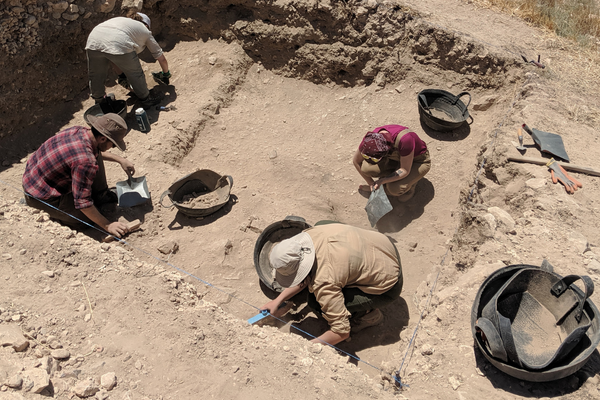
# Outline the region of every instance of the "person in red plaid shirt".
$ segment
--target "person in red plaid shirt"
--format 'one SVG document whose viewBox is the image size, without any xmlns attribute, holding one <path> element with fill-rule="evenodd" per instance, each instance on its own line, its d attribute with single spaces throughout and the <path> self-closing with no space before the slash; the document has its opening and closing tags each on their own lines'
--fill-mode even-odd
<svg viewBox="0 0 600 400">
<path fill-rule="evenodd" d="M 114 145 L 122 151 L 127 148 L 123 139 L 128 132 L 126 122 L 117 114 L 110 113 L 98 117 L 94 116 L 87 117 L 92 128 L 76 126 L 64 130 L 47 140 L 28 160 L 22 181 L 26 203 L 30 206 L 46 211 L 53 218 L 72 228 L 80 228 L 85 226 L 80 220 L 90 223 L 94 223 L 112 235 L 119 237 L 128 232 L 127 226 L 120 222 L 111 222 L 96 208 L 104 204 L 117 201 L 117 195 L 108 189 L 103 160 L 118 162 L 130 177 L 135 171 L 134 164 L 122 157 L 108 152 Z"/>
</svg>

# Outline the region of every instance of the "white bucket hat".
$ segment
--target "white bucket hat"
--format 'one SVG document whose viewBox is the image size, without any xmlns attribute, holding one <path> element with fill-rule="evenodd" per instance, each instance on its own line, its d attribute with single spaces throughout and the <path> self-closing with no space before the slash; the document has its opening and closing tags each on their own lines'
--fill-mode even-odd
<svg viewBox="0 0 600 400">
<path fill-rule="evenodd" d="M 274 246 L 270 254 L 269 258 L 271 266 L 275 269 L 275 280 L 284 288 L 296 286 L 302 282 L 310 272 L 314 263 L 315 257 L 314 244 L 309 234 L 305 232 L 301 233 L 280 242 Z"/>
<path fill-rule="evenodd" d="M 142 22 L 147 25 L 148 29 L 151 29 L 151 21 L 149 17 L 145 14 L 140 12 L 137 12 L 137 16 L 138 15 L 142 18 Z"/>
</svg>

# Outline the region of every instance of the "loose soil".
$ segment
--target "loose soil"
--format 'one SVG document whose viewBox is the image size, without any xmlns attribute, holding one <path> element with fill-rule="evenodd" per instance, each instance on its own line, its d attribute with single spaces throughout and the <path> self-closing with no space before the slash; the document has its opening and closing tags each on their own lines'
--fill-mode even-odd
<svg viewBox="0 0 600 400">
<path fill-rule="evenodd" d="M 0 331 L 15 326 L 30 338 L 29 349 L 18 353 L 11 347 L 0 348 L 0 398 L 39 398 L 38 394 L 6 386 L 9 379 L 38 367 L 38 361 L 60 346 L 70 352 L 70 358 L 51 363 L 49 370 L 52 384 L 43 394 L 59 399 L 71 398 L 76 384 L 114 371 L 118 386 L 97 396 L 113 399 L 278 398 L 474 399 L 493 396 L 498 399 L 563 396 L 568 399 L 599 398 L 600 357 L 596 351 L 585 366 L 571 377 L 548 383 L 531 383 L 508 376 L 493 367 L 474 346 L 469 313 L 479 286 L 492 271 L 510 264 L 539 264 L 546 258 L 559 274 L 589 274 L 597 283 L 600 266 L 598 243 L 600 178 L 571 172 L 584 186 L 572 196 L 552 183 L 544 166 L 506 162 L 507 155 L 517 155 L 517 128 L 521 124 L 561 134 L 573 164 L 599 169 L 598 126 L 600 107 L 593 62 L 563 42 L 512 17 L 474 6 L 470 1 L 338 2 L 307 1 L 236 2 L 213 8 L 190 1 L 153 3 L 151 16 L 173 74 L 170 86 L 155 86 L 172 111 L 147 110 L 153 128 L 145 134 L 136 129 L 134 100 L 117 84 L 107 89 L 128 102 L 127 158 L 134 162 L 137 176 L 146 176 L 152 202 L 131 208 L 104 208 L 107 217 L 142 221 L 142 229 L 128 235 L 123 243 L 101 243 L 104 233 L 92 229 L 74 232 L 21 203 L 21 178 L 27 157 L 47 138 L 67 126 L 84 125 L 83 112 L 93 105 L 84 84 L 64 90 L 67 101 L 42 105 L 29 122 L 3 113 L 2 163 L 0 193 L 0 252 L 3 258 L 0 270 Z M 404 276 L 403 296 L 383 311 L 384 323 L 354 335 L 336 349 L 308 343 L 309 335 L 319 335 L 328 327 L 297 297 L 282 322 L 267 318 L 252 326 L 246 322 L 274 295 L 260 283 L 253 261 L 256 239 L 267 226 L 293 214 L 313 225 L 320 220 L 335 220 L 371 230 L 364 208 L 367 200 L 358 187 L 362 183 L 350 160 L 366 131 L 386 123 L 410 126 L 426 141 L 432 157 L 432 171 L 418 184 L 415 196 L 405 204 L 391 199 L 394 209 L 374 227 L 393 238 L 400 252 Z M 173 182 L 198 169 L 210 169 L 235 179 L 229 204 L 205 218 L 190 218 L 159 200 Z M 435 132 L 419 121 L 417 93 L 428 88 L 471 92 L 473 123 L 449 133 Z M 110 185 L 127 177 L 119 165 L 106 164 Z M 520 54 L 542 54 L 544 69 L 520 62 Z M 401 391 L 389 375 L 397 370 L 405 386 Z M 526 136 L 527 156 L 541 156 Z M 157 64 L 144 64 L 149 85 Z M 80 64 L 74 79 L 84 75 Z"/>
</svg>

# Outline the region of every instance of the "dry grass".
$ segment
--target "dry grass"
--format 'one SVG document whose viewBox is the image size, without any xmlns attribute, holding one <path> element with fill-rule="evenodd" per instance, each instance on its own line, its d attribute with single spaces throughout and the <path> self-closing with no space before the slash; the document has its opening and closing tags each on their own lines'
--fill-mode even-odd
<svg viewBox="0 0 600 400">
<path fill-rule="evenodd" d="M 585 47 L 600 48 L 600 7 L 597 0 L 475 0 L 476 3 L 499 8 L 506 12 L 516 15 L 535 25 L 546 28 L 560 36 L 573 40 Z"/>
</svg>

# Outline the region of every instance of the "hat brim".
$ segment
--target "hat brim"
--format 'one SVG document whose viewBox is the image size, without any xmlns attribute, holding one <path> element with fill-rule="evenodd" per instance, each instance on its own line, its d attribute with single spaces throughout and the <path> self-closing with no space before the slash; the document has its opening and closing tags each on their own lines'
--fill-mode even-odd
<svg viewBox="0 0 600 400">
<path fill-rule="evenodd" d="M 275 281 L 284 288 L 293 287 L 299 285 L 308 275 L 311 271 L 315 260 L 315 250 L 313 242 L 309 234 L 305 232 L 302 232 L 296 236 L 297 240 L 300 242 L 302 247 L 310 248 L 311 249 L 310 253 L 305 253 L 295 274 L 285 275 L 280 274 L 276 268 L 275 273 Z"/>
<path fill-rule="evenodd" d="M 103 128 L 96 123 L 100 117 L 96 116 L 90 115 L 86 118 L 88 118 L 89 123 L 105 137 L 113 143 L 119 150 L 124 152 L 126 149 L 126 145 L 124 141 L 125 140 L 116 140 L 110 137 L 110 134 Z"/>
</svg>

